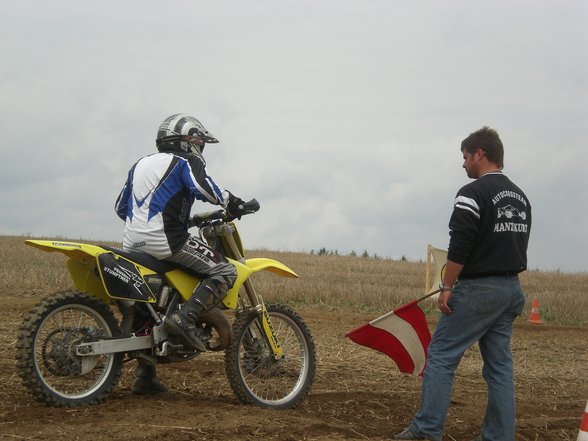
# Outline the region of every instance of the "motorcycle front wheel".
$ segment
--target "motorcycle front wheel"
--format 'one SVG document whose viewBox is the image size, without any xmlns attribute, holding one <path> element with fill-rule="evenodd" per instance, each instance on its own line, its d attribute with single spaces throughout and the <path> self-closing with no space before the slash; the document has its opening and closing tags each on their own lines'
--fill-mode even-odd
<svg viewBox="0 0 588 441">
<path fill-rule="evenodd" d="M 225 352 L 225 368 L 232 390 L 241 402 L 256 405 L 263 408 L 288 409 L 297 406 L 305 397 L 312 385 L 316 370 L 316 353 L 314 341 L 303 319 L 292 309 L 283 305 L 274 304 L 266 306 L 275 335 L 283 351 L 283 358 L 276 360 L 268 342 L 262 327 L 260 314 L 253 310 L 241 313 L 234 322 L 232 342 Z"/>
<path fill-rule="evenodd" d="M 19 333 L 17 344 L 17 363 L 20 376 L 31 394 L 39 401 L 51 406 L 62 407 L 74 407 L 93 404 L 103 401 L 116 385 L 120 376 L 124 353 L 89 356 L 78 356 L 75 348 L 81 343 L 120 337 L 122 333 L 111 309 L 99 300 L 84 293 L 62 293 L 46 299 L 33 309 L 25 319 Z"/>
</svg>

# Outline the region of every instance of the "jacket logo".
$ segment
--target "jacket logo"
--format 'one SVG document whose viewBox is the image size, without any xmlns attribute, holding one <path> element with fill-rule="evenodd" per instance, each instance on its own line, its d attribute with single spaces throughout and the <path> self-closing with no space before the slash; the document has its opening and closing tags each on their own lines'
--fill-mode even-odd
<svg viewBox="0 0 588 441">
<path fill-rule="evenodd" d="M 506 205 L 506 206 L 498 208 L 498 216 L 497 216 L 499 219 L 504 216 L 508 219 L 510 219 L 514 217 L 518 217 L 522 219 L 522 220 L 526 220 L 526 213 L 525 211 L 521 211 L 515 207 L 511 205 Z"/>
<path fill-rule="evenodd" d="M 522 211 L 515 207 L 511 205 L 507 205 L 498 208 L 497 213 L 497 219 L 506 218 L 506 221 L 496 223 L 494 228 L 494 232 L 507 232 L 528 233 L 528 225 L 525 223 L 520 223 L 509 221 L 518 218 L 525 222 L 527 216 L 526 212 Z"/>
</svg>

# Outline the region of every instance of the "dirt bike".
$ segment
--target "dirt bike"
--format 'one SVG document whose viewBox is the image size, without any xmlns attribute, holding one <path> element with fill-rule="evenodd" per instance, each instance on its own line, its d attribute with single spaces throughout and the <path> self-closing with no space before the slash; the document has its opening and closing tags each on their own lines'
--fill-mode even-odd
<svg viewBox="0 0 588 441">
<path fill-rule="evenodd" d="M 158 363 L 189 361 L 203 353 L 197 350 L 186 348 L 178 337 L 167 332 L 164 323 L 189 298 L 199 281 L 198 277 L 175 265 L 138 251 L 128 251 L 113 247 L 54 240 L 27 240 L 25 244 L 50 252 L 59 251 L 68 257 L 67 267 L 78 292 L 59 293 L 45 299 L 26 316 L 19 333 L 17 344 L 17 358 L 19 373 L 25 385 L 37 400 L 51 406 L 74 407 L 102 402 L 115 387 L 120 377 L 123 363 L 140 357 Z M 237 269 L 237 280 L 220 304 L 205 314 L 197 324 L 196 333 L 210 351 L 224 351 L 224 365 L 231 389 L 240 401 L 266 408 L 285 409 L 294 407 L 301 402 L 310 390 L 316 372 L 316 357 L 314 341 L 306 324 L 294 310 L 283 304 L 265 304 L 249 276 L 263 269 L 284 277 L 298 277 L 294 271 L 276 260 L 264 258 L 245 258 L 242 244 L 233 218 L 224 209 L 196 215 L 191 220 L 190 227 L 198 227 L 200 236 L 213 248 L 222 252 Z M 255 213 L 259 208 L 258 202 L 254 199 L 241 205 L 237 216 Z M 232 324 L 227 316 L 228 310 L 235 310 Z"/>
</svg>

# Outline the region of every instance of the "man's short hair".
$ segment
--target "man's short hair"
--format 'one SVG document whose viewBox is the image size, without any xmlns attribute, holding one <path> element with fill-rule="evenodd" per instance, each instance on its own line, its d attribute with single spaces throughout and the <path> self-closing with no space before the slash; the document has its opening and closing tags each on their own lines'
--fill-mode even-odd
<svg viewBox="0 0 588 441">
<path fill-rule="evenodd" d="M 479 148 L 485 152 L 487 158 L 501 168 L 503 168 L 504 152 L 503 144 L 498 134 L 494 129 L 484 126 L 484 127 L 472 133 L 461 142 L 461 152 L 474 153 Z"/>
</svg>

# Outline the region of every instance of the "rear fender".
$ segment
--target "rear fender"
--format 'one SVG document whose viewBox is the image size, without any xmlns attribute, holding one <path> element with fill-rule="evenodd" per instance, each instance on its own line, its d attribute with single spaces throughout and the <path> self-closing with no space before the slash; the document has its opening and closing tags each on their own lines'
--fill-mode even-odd
<svg viewBox="0 0 588 441">
<path fill-rule="evenodd" d="M 60 252 L 69 258 L 66 263 L 67 268 L 74 284 L 78 290 L 93 295 L 105 303 L 109 303 L 110 299 L 115 298 L 125 299 L 125 296 L 119 297 L 115 295 L 111 295 L 106 291 L 103 279 L 98 268 L 98 257 L 102 254 L 111 252 L 99 246 L 88 244 L 72 242 L 44 240 L 26 240 L 26 244 L 47 252 Z M 149 269 L 133 262 L 142 276 L 150 275 L 156 273 Z M 157 301 L 153 296 L 146 301 L 151 303 Z"/>
<path fill-rule="evenodd" d="M 25 244 L 42 250 L 48 252 L 60 252 L 72 259 L 82 262 L 87 262 L 90 260 L 95 260 L 96 256 L 106 251 L 101 247 L 94 245 L 81 243 L 60 241 L 42 240 L 26 240 Z"/>
<path fill-rule="evenodd" d="M 106 303 L 110 300 L 98 273 L 97 266 L 97 256 L 107 251 L 98 246 L 87 244 L 72 242 L 44 240 L 26 240 L 25 244 L 39 249 L 46 252 L 60 252 L 68 257 L 66 265 L 74 284 L 78 290 L 89 293 Z"/>
</svg>

